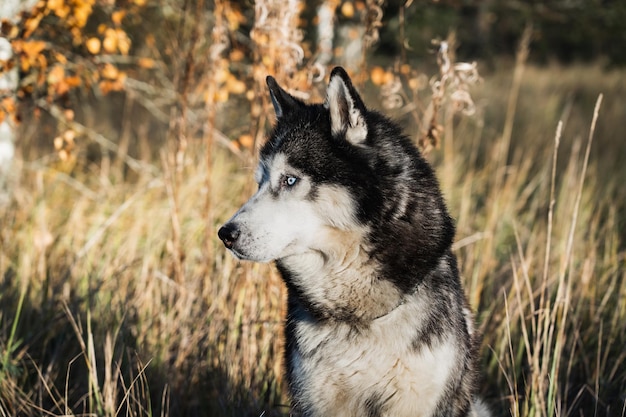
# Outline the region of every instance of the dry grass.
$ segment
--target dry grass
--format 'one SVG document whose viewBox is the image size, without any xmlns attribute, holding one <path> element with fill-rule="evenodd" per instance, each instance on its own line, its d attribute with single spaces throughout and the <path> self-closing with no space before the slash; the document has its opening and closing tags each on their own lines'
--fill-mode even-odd
<svg viewBox="0 0 626 417">
<path fill-rule="evenodd" d="M 201 135 L 193 125 L 179 121 L 170 125 L 163 152 L 142 152 L 139 162 L 124 151 L 122 165 L 105 157 L 90 159 L 84 154 L 70 167 L 39 149 L 28 149 L 45 124 L 25 126 L 21 154 L 14 168 L 12 199 L 0 212 L 0 415 L 205 416 L 288 415 L 281 372 L 281 330 L 285 290 L 273 266 L 236 263 L 217 240 L 214 231 L 250 194 L 254 156 L 242 141 L 226 143 L 217 128 L 233 138 L 261 138 L 272 116 L 261 101 L 260 70 L 264 58 L 260 55 L 250 82 L 259 95 L 249 102 L 250 110 L 234 100 L 206 108 L 211 127 Z M 519 59 L 517 65 L 503 65 L 471 91 L 476 113 L 471 117 L 457 117 L 443 95 L 437 105 L 444 126 L 439 129 L 441 147 L 428 154 L 438 171 L 458 229 L 456 247 L 468 296 L 484 328 L 484 394 L 501 416 L 625 416 L 626 364 L 625 200 L 626 169 L 619 157 L 626 152 L 621 128 L 624 118 L 625 74 L 590 66 L 536 68 Z M 401 93 L 405 104 L 394 113 L 419 140 L 433 122 L 433 112 L 411 113 L 415 109 L 428 109 L 421 94 Z M 134 117 L 138 143 L 150 144 L 142 125 L 169 126 L 143 112 Z M 313 81 L 295 69 L 286 75 L 297 93 Z M 171 117 L 193 116 L 194 92 L 189 90 L 187 103 Z M 221 69 L 223 48 L 211 54 L 211 69 Z M 201 85 L 214 93 L 221 88 L 210 73 Z M 90 131 L 101 130 L 100 120 L 81 120 Z M 267 23 L 256 28 L 259 43 L 273 25 Z M 241 118 L 251 118 L 249 132 L 241 132 Z M 600 92 L 605 93 L 601 108 L 594 114 L 594 106 Z M 376 103 L 380 93 L 375 90 L 365 102 Z M 213 42 L 224 41 L 224 34 L 218 31 Z"/>
<path fill-rule="evenodd" d="M 620 300 L 624 295 L 623 196 L 613 182 L 624 175 L 624 169 L 617 169 L 610 174 L 602 169 L 613 164 L 610 154 L 617 149 L 598 146 L 596 123 L 597 113 L 590 110 L 586 118 L 588 138 L 582 135 L 582 118 L 563 117 L 562 112 L 580 112 L 589 96 L 577 97 L 580 107 L 561 95 L 565 107 L 549 113 L 546 106 L 536 108 L 541 96 L 524 95 L 523 89 L 541 91 L 541 81 L 550 78 L 553 88 L 569 88 L 568 83 L 583 72 L 581 68 L 566 70 L 528 68 L 533 75 L 523 82 L 516 118 L 538 118 L 526 126 L 515 122 L 521 132 L 513 135 L 510 156 L 501 163 L 498 140 L 481 156 L 482 144 L 466 147 L 455 165 L 456 179 L 447 179 L 453 203 L 459 207 L 458 224 L 461 239 L 457 246 L 472 303 L 484 317 L 485 340 L 492 352 L 485 354 L 491 375 L 497 375 L 497 387 L 508 386 L 508 410 L 513 416 L 540 415 L 623 415 L 625 376 L 624 328 L 618 324 L 625 318 Z M 551 140 L 547 132 L 539 132 L 539 117 L 554 117 L 556 133 Z M 604 73 L 596 78 L 591 77 L 597 69 L 589 68 L 587 78 L 610 85 L 616 80 Z M 601 109 L 598 124 L 610 123 Z M 577 88 L 603 88 L 598 86 L 583 86 Z"/>
</svg>

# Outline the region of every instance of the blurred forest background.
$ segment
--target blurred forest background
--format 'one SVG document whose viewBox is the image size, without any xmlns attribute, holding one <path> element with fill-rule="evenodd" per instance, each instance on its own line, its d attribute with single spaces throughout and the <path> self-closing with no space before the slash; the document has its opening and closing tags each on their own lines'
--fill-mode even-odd
<svg viewBox="0 0 626 417">
<path fill-rule="evenodd" d="M 264 81 L 269 73 L 303 100 L 322 100 L 330 68 L 345 65 L 369 104 L 398 120 L 436 168 L 457 227 L 456 251 L 468 296 L 484 332 L 482 394 L 498 416 L 626 416 L 626 179 L 624 123 L 626 119 L 626 2 L 593 0 L 518 1 L 514 0 L 364 1 L 78 0 L 0 0 L 0 416 L 285 416 L 290 414 L 282 377 L 281 335 L 285 290 L 273 266 L 235 262 L 216 239 L 216 229 L 254 190 L 252 177 L 257 151 L 274 119 Z"/>
</svg>

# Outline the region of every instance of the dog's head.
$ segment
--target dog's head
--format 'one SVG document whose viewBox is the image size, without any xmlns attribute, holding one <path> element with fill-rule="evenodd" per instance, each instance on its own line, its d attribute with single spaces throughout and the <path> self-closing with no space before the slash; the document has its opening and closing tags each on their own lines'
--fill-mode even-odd
<svg viewBox="0 0 626 417">
<path fill-rule="evenodd" d="M 343 68 L 335 68 L 331 74 L 324 104 L 306 104 L 288 93 L 270 76 L 267 80 L 277 122 L 267 142 L 260 151 L 260 160 L 256 173 L 259 189 L 219 231 L 219 237 L 237 258 L 263 262 L 278 260 L 301 255 L 315 254 L 322 263 L 345 255 L 356 242 L 381 269 L 401 261 L 404 270 L 411 270 L 415 274 L 425 273 L 451 244 L 454 230 L 432 170 L 408 138 L 404 137 L 397 125 L 378 113 L 367 109 Z M 407 291 L 414 286 L 414 278 L 398 277 L 398 286 Z M 381 275 L 394 275 L 390 271 Z"/>
<path fill-rule="evenodd" d="M 353 148 L 367 137 L 367 128 L 364 117 L 365 107 L 352 85 L 350 79 L 343 69 L 336 69 L 331 76 L 325 104 L 306 104 L 283 90 L 271 76 L 266 79 L 276 116 L 277 123 L 267 142 L 261 149 L 259 163 L 255 174 L 258 190 L 219 231 L 218 236 L 237 258 L 265 262 L 313 251 L 323 252 L 327 234 L 342 231 L 350 232 L 360 228 L 358 195 L 372 194 L 365 190 L 372 177 L 366 161 L 356 162 Z"/>
</svg>

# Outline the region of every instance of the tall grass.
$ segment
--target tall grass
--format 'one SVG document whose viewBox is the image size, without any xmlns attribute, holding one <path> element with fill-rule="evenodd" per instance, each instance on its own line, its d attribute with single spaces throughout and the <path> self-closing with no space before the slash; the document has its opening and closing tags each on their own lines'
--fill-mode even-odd
<svg viewBox="0 0 626 417">
<path fill-rule="evenodd" d="M 260 143 L 272 117 L 260 79 L 280 62 L 265 61 L 260 53 L 249 86 L 256 94 L 249 99 L 222 100 L 216 95 L 226 82 L 218 73 L 227 49 L 215 48 L 209 58 L 211 71 L 199 83 L 213 93 L 204 103 L 187 84 L 187 105 L 172 112 L 174 118 L 187 114 L 187 124 L 158 119 L 153 111 L 127 115 L 139 144 L 151 144 L 149 135 L 164 129 L 162 151 L 125 150 L 122 159 L 133 163 L 112 164 L 102 155 L 115 157 L 115 140 L 100 157 L 89 157 L 87 145 L 71 167 L 33 144 L 47 126 L 44 122 L 25 125 L 20 157 L 15 166 L 11 201 L 0 210 L 0 415 L 206 416 L 289 415 L 282 374 L 282 329 L 286 290 L 273 266 L 236 262 L 215 238 L 214 230 L 250 195 L 255 154 L 246 137 Z M 468 297 L 484 330 L 483 364 L 484 395 L 499 415 L 526 416 L 626 416 L 626 310 L 625 193 L 622 186 L 626 173 L 618 158 L 626 151 L 620 127 L 624 119 L 624 73 L 591 66 L 537 68 L 518 58 L 517 64 L 503 63 L 471 91 L 476 110 L 473 117 L 460 117 L 447 108 L 455 103 L 442 96 L 437 112 L 414 114 L 411 109 L 428 109 L 422 97 L 430 91 L 401 93 L 404 105 L 390 111 L 418 140 L 433 125 L 441 145 L 427 154 L 438 172 L 458 229 L 455 247 Z M 294 93 L 317 87 L 304 69 L 282 74 Z M 117 131 L 108 121 L 77 115 L 77 121 L 88 135 Z M 381 94 L 370 82 L 363 83 L 367 103 L 376 108 Z M 276 27 L 266 21 L 256 27 L 257 42 Z M 200 50 L 191 29 L 189 42 L 180 42 L 181 50 Z M 209 128 L 200 129 L 197 115 L 209 116 Z M 214 32 L 214 46 L 224 41 L 224 32 Z M 599 92 L 605 93 L 601 108 L 593 112 Z M 368 79 L 372 68 L 365 65 L 359 79 Z M 230 3 L 215 2 L 228 17 Z M 104 107 L 91 102 L 97 115 Z"/>
<path fill-rule="evenodd" d="M 458 252 L 468 284 L 470 298 L 484 317 L 485 339 L 490 351 L 486 356 L 490 374 L 498 376 L 499 384 L 508 386 L 508 411 L 513 415 L 623 415 L 625 378 L 624 369 L 624 329 L 617 324 L 623 319 L 624 310 L 620 306 L 624 291 L 623 220 L 618 219 L 623 210 L 619 194 L 600 171 L 609 149 L 596 151 L 596 162 L 590 154 L 598 113 L 598 108 L 587 117 L 590 132 L 586 145 L 582 136 L 564 138 L 563 131 L 576 132 L 573 128 L 565 129 L 565 122 L 558 122 L 553 141 L 543 134 L 543 145 L 531 140 L 516 146 L 505 164 L 474 161 L 474 166 L 483 164 L 492 177 L 477 177 L 483 170 L 465 170 L 464 160 L 456 169 L 461 176 L 456 183 L 462 195 L 451 197 L 462 207 L 458 217 L 460 233 L 477 237 L 459 246 Z M 561 144 L 569 141 L 566 152 Z M 603 333 L 607 326 L 611 328 L 609 334 Z M 479 188 L 487 185 L 486 193 Z"/>
</svg>

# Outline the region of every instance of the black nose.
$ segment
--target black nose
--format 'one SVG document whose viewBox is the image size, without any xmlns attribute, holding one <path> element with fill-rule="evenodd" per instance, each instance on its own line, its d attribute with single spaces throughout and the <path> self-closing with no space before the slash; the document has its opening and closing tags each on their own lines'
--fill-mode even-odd
<svg viewBox="0 0 626 417">
<path fill-rule="evenodd" d="M 233 245 L 239 236 L 240 232 L 236 224 L 231 223 L 227 223 L 218 230 L 218 236 L 223 242 L 226 247 L 230 249 Z"/>
</svg>

